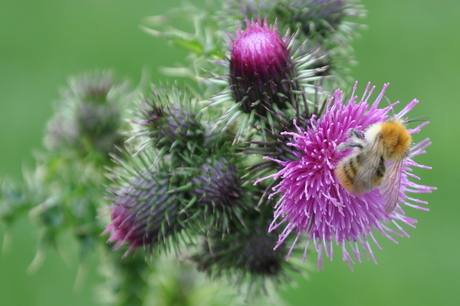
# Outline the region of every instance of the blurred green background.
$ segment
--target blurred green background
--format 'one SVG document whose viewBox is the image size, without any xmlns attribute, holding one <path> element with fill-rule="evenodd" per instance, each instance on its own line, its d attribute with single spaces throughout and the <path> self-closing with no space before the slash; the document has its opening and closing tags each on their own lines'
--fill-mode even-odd
<svg viewBox="0 0 460 306">
<path fill-rule="evenodd" d="M 460 144 L 453 136 L 460 132 L 458 96 L 460 63 L 460 1 L 405 0 L 362 1 L 368 11 L 368 17 L 360 22 L 369 26 L 354 43 L 358 65 L 352 71 L 353 77 L 359 81 L 361 91 L 369 80 L 380 88 L 386 81 L 391 83 L 386 95 L 392 100 L 399 100 L 404 104 L 417 97 L 421 102 L 411 113 L 410 117 L 429 116 L 431 123 L 415 139 L 420 140 L 428 136 L 434 141 L 427 154 L 416 158 L 417 162 L 432 166 L 433 170 L 417 170 L 424 184 L 438 187 L 437 192 L 418 196 L 430 202 L 430 212 L 407 209 L 405 213 L 419 221 L 416 229 L 408 229 L 411 239 L 401 238 L 398 245 L 379 237 L 383 250 L 373 247 L 379 265 L 368 261 L 355 265 L 353 273 L 341 259 L 337 249 L 334 262 L 325 262 L 325 271 L 309 273 L 308 281 L 295 276 L 298 286 L 280 291 L 289 305 L 460 305 L 460 203 L 457 191 L 460 168 L 459 156 Z M 0 175 L 20 180 L 23 167 L 33 167 L 32 150 L 42 147 L 42 138 L 46 123 L 51 115 L 53 102 L 69 76 L 100 68 L 111 68 L 119 78 L 128 77 L 134 86 L 140 79 L 143 70 L 149 72 L 151 81 L 156 82 L 166 79 L 158 73 L 158 66 L 173 66 L 177 62 L 183 62 L 184 52 L 146 34 L 138 28 L 144 16 L 161 14 L 171 7 L 179 6 L 180 1 L 114 0 L 62 0 L 22 1 L 0 0 Z M 15 224 L 0 241 L 4 251 L 0 254 L 0 305 L 94 305 L 94 286 L 99 280 L 95 257 L 86 270 L 78 269 L 74 245 L 64 242 L 64 261 L 55 250 L 49 250 L 41 269 L 32 273 L 25 272 L 36 254 L 37 235 L 25 217 Z M 191 1 L 200 5 L 204 1 Z"/>
</svg>

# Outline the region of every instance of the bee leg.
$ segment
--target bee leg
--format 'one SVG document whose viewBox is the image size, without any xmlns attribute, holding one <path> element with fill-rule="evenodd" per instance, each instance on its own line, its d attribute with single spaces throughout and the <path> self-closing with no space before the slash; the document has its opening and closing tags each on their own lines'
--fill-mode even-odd
<svg viewBox="0 0 460 306">
<path fill-rule="evenodd" d="M 344 150 L 348 149 L 357 148 L 361 150 L 364 148 L 364 145 L 362 141 L 349 141 L 347 142 L 342 142 L 337 148 L 337 150 Z"/>
<path fill-rule="evenodd" d="M 343 142 L 345 143 L 341 143 L 337 148 L 339 150 L 345 150 L 351 148 L 356 148 L 363 149 L 364 147 L 362 143 L 358 142 Z"/>
<path fill-rule="evenodd" d="M 358 130 L 354 128 L 350 130 L 349 135 L 350 140 L 346 142 L 341 143 L 337 148 L 339 150 L 345 150 L 350 148 L 354 148 L 363 149 L 365 145 L 364 137 L 365 137 L 363 133 Z"/>
<path fill-rule="evenodd" d="M 409 158 L 411 153 L 410 150 L 407 150 L 404 154 L 403 159 Z"/>
<path fill-rule="evenodd" d="M 356 138 L 362 140 L 365 138 L 364 133 L 358 130 L 353 128 L 353 129 L 350 130 L 349 134 L 349 138 Z"/>
</svg>

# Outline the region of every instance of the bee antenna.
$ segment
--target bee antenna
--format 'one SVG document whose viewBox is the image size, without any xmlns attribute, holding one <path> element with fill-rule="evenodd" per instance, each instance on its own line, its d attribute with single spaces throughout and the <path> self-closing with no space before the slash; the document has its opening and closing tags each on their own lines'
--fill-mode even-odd
<svg viewBox="0 0 460 306">
<path fill-rule="evenodd" d="M 354 137 L 360 139 L 364 139 L 364 134 L 358 130 L 354 128 L 352 129 L 351 129 L 349 133 L 349 137 Z"/>
<path fill-rule="evenodd" d="M 393 107 L 393 103 L 391 103 L 390 99 L 386 96 L 384 96 L 384 98 L 386 101 L 388 105 L 391 109 L 392 115 L 389 117 L 395 117 L 395 115 Z"/>
<path fill-rule="evenodd" d="M 423 117 L 418 117 L 411 119 L 406 120 L 405 122 L 408 123 L 418 121 L 428 121 L 429 119 L 429 117 L 427 116 L 421 116 Z"/>
</svg>

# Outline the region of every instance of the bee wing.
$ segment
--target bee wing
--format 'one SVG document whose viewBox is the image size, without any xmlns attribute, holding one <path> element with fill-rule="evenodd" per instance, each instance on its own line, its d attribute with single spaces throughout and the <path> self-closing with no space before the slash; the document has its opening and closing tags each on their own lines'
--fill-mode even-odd
<svg viewBox="0 0 460 306">
<path fill-rule="evenodd" d="M 381 151 L 379 148 L 378 141 L 374 141 L 368 151 L 362 154 L 362 159 L 360 168 L 358 171 L 354 180 L 353 186 L 354 192 L 359 194 L 368 192 L 376 187 L 374 183 L 377 175 L 377 171 L 379 167 L 382 158 Z"/>
<path fill-rule="evenodd" d="M 387 201 L 384 208 L 385 209 L 385 213 L 390 214 L 394 210 L 397 203 L 399 199 L 401 179 L 402 165 L 403 163 L 402 160 L 394 162 L 387 168 L 383 183 L 379 189 L 381 194 Z"/>
</svg>

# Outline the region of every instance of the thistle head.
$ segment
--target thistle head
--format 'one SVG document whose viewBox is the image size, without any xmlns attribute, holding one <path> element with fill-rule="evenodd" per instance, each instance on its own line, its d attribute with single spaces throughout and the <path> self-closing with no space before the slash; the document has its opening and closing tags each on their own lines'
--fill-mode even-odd
<svg viewBox="0 0 460 306">
<path fill-rule="evenodd" d="M 390 213 L 385 212 L 387 200 L 378 188 L 362 194 L 352 194 L 339 182 L 335 171 L 339 162 L 352 152 L 340 150 L 339 144 L 347 141 L 349 133 L 352 129 L 362 131 L 372 124 L 387 120 L 392 110 L 392 105 L 382 108 L 378 107 L 388 85 L 387 83 L 373 104 L 369 105 L 368 101 L 375 87 L 367 87 L 361 100 L 355 95 L 356 85 L 347 104 L 342 97 L 342 91 L 338 90 L 330 100 L 322 117 L 312 119 L 311 125 L 305 129 L 297 126 L 297 132 L 285 132 L 291 137 L 289 145 L 296 148 L 295 159 L 288 161 L 274 160 L 282 167 L 277 173 L 265 177 L 279 180 L 270 197 L 278 195 L 279 199 L 275 207 L 274 219 L 270 226 L 270 232 L 284 225 L 276 247 L 280 246 L 292 233 L 296 240 L 303 235 L 307 238 L 306 252 L 310 241 L 318 253 L 318 269 L 322 268 L 323 253 L 332 259 L 334 242 L 341 246 L 343 259 L 351 266 L 354 260 L 361 261 L 361 251 L 369 258 L 375 259 L 368 240 L 376 241 L 372 233 L 375 229 L 394 242 L 392 235 L 409 236 L 399 223 L 413 227 L 416 221 L 406 216 L 402 206 L 426 209 L 417 205 L 426 202 L 415 199 L 406 194 L 407 192 L 420 193 L 430 192 L 436 188 L 420 185 L 410 180 L 412 167 L 430 168 L 415 163 L 412 158 L 425 152 L 424 150 L 430 143 L 428 138 L 413 146 L 408 158 L 403 161 L 400 170 L 400 185 L 398 189 L 399 207 Z M 414 100 L 396 116 L 400 119 L 419 102 Z M 408 129 L 409 133 L 418 132 L 428 121 L 413 129 Z M 395 229 L 389 228 L 386 224 L 389 220 L 396 225 Z M 348 246 L 356 258 L 349 253 Z"/>
<path fill-rule="evenodd" d="M 145 97 L 138 105 L 138 111 L 135 112 L 136 118 L 131 121 L 138 127 L 133 132 L 133 139 L 141 139 L 140 149 L 148 146 L 152 146 L 174 156 L 200 154 L 218 145 L 227 135 L 223 134 L 217 135 L 211 128 L 200 112 L 196 109 L 196 101 L 190 97 L 186 90 L 183 91 L 175 87 L 164 87 L 162 88 L 152 87 L 152 93 L 149 97 Z"/>
<path fill-rule="evenodd" d="M 121 83 L 114 83 L 111 73 L 97 73 L 70 80 L 69 89 L 64 90 L 57 106 L 56 114 L 50 122 L 48 126 L 48 134 L 45 140 L 46 143 L 51 150 L 71 150 L 79 153 L 85 155 L 95 152 L 103 156 L 108 159 L 108 153 L 113 152 L 115 146 L 123 144 L 124 139 L 121 135 L 121 130 L 123 117 L 122 112 L 122 103 L 127 93 L 125 84 Z"/>
<path fill-rule="evenodd" d="M 276 25 L 270 29 L 266 20 L 262 22 L 260 19 L 256 22 L 247 20 L 245 32 L 239 29 L 236 35 L 236 39 L 232 42 L 230 60 L 230 85 L 235 103 L 241 103 L 242 110 L 247 113 L 254 111 L 260 114 L 265 114 L 268 108 L 270 110 L 275 108 L 284 109 L 291 101 L 292 91 L 298 87 L 294 80 L 295 74 L 294 66 L 288 48 L 288 41 L 280 37 L 276 30 Z"/>
<path fill-rule="evenodd" d="M 289 19 L 289 25 L 293 31 L 300 29 L 307 38 L 323 40 L 330 37 L 337 32 L 345 16 L 347 16 L 347 12 L 345 9 L 345 1 L 341 0 L 300 0 L 296 1 L 291 1 L 280 4 L 278 10 L 278 16 L 287 22 Z"/>
<path fill-rule="evenodd" d="M 266 286 L 270 283 L 278 285 L 284 281 L 291 281 L 286 272 L 292 271 L 299 272 L 293 265 L 285 260 L 285 255 L 287 251 L 284 247 L 277 250 L 273 250 L 273 246 L 277 239 L 276 233 L 268 233 L 267 228 L 270 222 L 271 206 L 269 204 L 261 206 L 262 211 L 251 210 L 246 212 L 244 218 L 245 222 L 245 226 L 231 221 L 228 234 L 222 235 L 222 232 L 212 229 L 208 232 L 200 250 L 191 258 L 196 262 L 198 269 L 215 278 L 227 277 L 234 282 L 240 287 L 244 284 L 249 284 L 249 290 L 257 291 L 262 289 L 267 295 Z"/>
<path fill-rule="evenodd" d="M 199 165 L 192 176 L 189 182 L 191 186 L 189 193 L 190 198 L 197 198 L 197 209 L 200 215 L 204 218 L 203 223 L 206 228 L 213 227 L 219 228 L 223 232 L 228 232 L 230 222 L 240 222 L 245 210 L 249 209 L 249 205 L 245 200 L 242 193 L 240 174 L 235 163 L 230 161 L 226 157 L 208 158 Z"/>
<path fill-rule="evenodd" d="M 248 138 L 251 128 L 265 128 L 271 131 L 281 132 L 275 129 L 280 118 L 289 118 L 303 116 L 304 112 L 308 113 L 310 99 L 318 88 L 315 83 L 318 79 L 318 72 L 325 70 L 324 66 L 318 68 L 318 59 L 312 54 L 304 54 L 301 47 L 291 50 L 292 37 L 287 36 L 283 38 L 278 34 L 276 25 L 270 28 L 266 20 L 260 20 L 256 21 L 246 21 L 246 31 L 238 29 L 236 37 L 232 42 L 229 59 L 229 88 L 210 99 L 210 106 L 217 106 L 229 101 L 234 103 L 215 125 L 225 122 L 227 130 L 236 126 L 238 130 L 234 132 L 238 142 L 243 134 Z M 269 135 L 260 135 L 265 139 Z"/>
<path fill-rule="evenodd" d="M 161 249 L 169 249 L 171 242 L 174 247 L 178 242 L 184 228 L 184 223 L 187 217 L 182 211 L 184 205 L 182 201 L 186 196 L 174 191 L 181 183 L 169 170 L 165 164 L 153 163 L 148 149 L 124 161 L 115 156 L 115 161 L 119 164 L 118 168 L 112 169 L 110 177 L 113 183 L 109 190 L 109 199 L 112 204 L 110 214 L 111 220 L 103 234 L 110 234 L 108 242 L 115 243 L 114 247 L 117 249 L 128 246 L 125 256 L 131 251 L 143 248 L 151 252 L 156 248 Z"/>
</svg>

